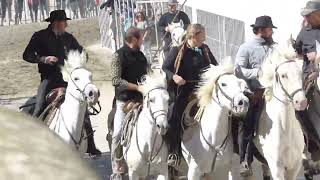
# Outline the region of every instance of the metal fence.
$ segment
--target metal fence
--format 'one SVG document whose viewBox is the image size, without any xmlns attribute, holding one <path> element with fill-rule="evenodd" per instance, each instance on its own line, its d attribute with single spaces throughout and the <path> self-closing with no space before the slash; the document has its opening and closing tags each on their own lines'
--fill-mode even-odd
<svg viewBox="0 0 320 180">
<path fill-rule="evenodd" d="M 227 56 L 232 56 L 234 60 L 234 58 L 240 45 L 244 42 L 245 38 L 245 26 L 244 22 L 201 10 L 197 9 L 193 9 L 192 7 L 186 6 L 183 9 L 188 15 L 191 20 L 196 20 L 192 23 L 199 23 L 204 25 L 206 29 L 207 35 L 207 40 L 206 42 L 209 46 L 217 60 L 220 60 Z M 125 25 L 123 25 L 124 21 L 122 22 L 119 21 L 116 15 L 113 14 L 113 18 L 106 10 L 102 10 L 99 16 L 100 28 L 102 45 L 106 47 L 112 48 L 114 51 L 120 47 L 121 47 L 122 39 Z M 167 9 L 166 0 L 151 0 L 147 1 L 143 0 L 135 0 L 137 7 L 134 12 L 138 12 L 141 5 L 145 10 L 152 9 L 151 13 L 145 13 L 153 20 L 155 24 L 156 29 L 154 38 L 161 39 L 161 37 L 158 37 L 157 28 L 156 24 L 160 17 L 163 13 L 168 11 Z M 129 1 L 127 0 L 114 0 L 119 5 L 123 1 Z M 157 47 L 161 45 L 161 43 L 157 43 Z M 113 31 L 109 30 L 113 28 Z M 112 45 L 115 43 L 117 45 Z"/>
<path fill-rule="evenodd" d="M 58 9 L 62 9 L 66 10 L 67 15 L 73 19 L 85 18 L 89 17 L 98 16 L 98 7 L 100 3 L 100 0 L 0 0 L 0 25 L 10 26 L 11 25 L 24 24 L 42 21 L 49 16 L 50 11 Z"/>
<path fill-rule="evenodd" d="M 217 60 L 220 60 L 227 56 L 231 56 L 234 59 L 238 50 L 239 46 L 244 42 L 245 38 L 245 25 L 243 21 L 238 20 L 219 15 L 209 12 L 196 9 L 194 11 L 192 7 L 186 6 L 184 9 L 190 18 L 190 19 L 194 19 L 193 16 L 196 16 L 196 21 L 201 24 L 205 26 L 207 35 L 207 39 L 206 42 L 209 46 Z"/>
</svg>

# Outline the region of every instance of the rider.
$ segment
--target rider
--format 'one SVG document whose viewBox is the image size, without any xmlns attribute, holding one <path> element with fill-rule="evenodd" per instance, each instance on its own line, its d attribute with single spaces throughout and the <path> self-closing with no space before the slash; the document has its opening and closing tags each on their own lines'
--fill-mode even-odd
<svg viewBox="0 0 320 180">
<path fill-rule="evenodd" d="M 267 16 L 263 16 L 256 18 L 255 24 L 251 25 L 255 37 L 251 40 L 241 45 L 238 51 L 236 58 L 236 76 L 245 80 L 246 80 L 249 86 L 250 90 L 254 92 L 253 96 L 249 97 L 251 105 L 248 112 L 246 116 L 240 124 L 240 136 L 239 140 L 240 160 L 241 167 L 240 168 L 240 172 L 241 176 L 248 176 L 252 175 L 252 171 L 251 164 L 253 160 L 253 144 L 252 140 L 253 138 L 256 125 L 256 122 L 260 115 L 264 104 L 264 97 L 263 99 L 264 88 L 260 84 L 258 80 L 259 75 L 261 75 L 261 66 L 271 49 L 274 42 L 272 37 L 273 33 L 273 28 L 277 28 L 273 25 L 271 17 Z"/>
<path fill-rule="evenodd" d="M 125 114 L 123 110 L 125 103 L 129 101 L 135 101 L 142 102 L 143 97 L 139 91 L 139 87 L 137 82 L 140 81 L 143 75 L 147 74 L 149 66 L 146 58 L 140 50 L 140 48 L 143 42 L 143 35 L 141 31 L 137 28 L 131 26 L 126 33 L 125 38 L 125 43 L 113 56 L 111 64 L 111 71 L 112 83 L 115 88 L 116 108 L 116 112 L 114 118 L 114 124 L 113 129 L 111 154 L 112 162 L 112 167 L 114 175 L 121 175 L 126 172 L 123 161 L 119 160 L 122 156 L 122 148 L 120 144 L 121 134 L 121 129 L 125 118 Z"/>
<path fill-rule="evenodd" d="M 167 139 L 169 146 L 169 153 L 168 164 L 171 166 L 176 166 L 179 162 L 179 158 L 181 154 L 181 121 L 182 115 L 189 101 L 195 90 L 200 79 L 201 72 L 211 64 L 216 65 L 218 64 L 215 58 L 211 52 L 209 48 L 204 42 L 206 38 L 205 28 L 200 24 L 191 24 L 188 28 L 186 34 L 186 39 L 180 47 L 174 47 L 170 50 L 169 54 L 162 67 L 166 74 L 168 80 L 169 86 L 173 86 L 169 90 L 174 92 L 176 97 L 175 97 L 171 119 L 169 121 L 170 128 L 167 134 Z"/>
<path fill-rule="evenodd" d="M 37 95 L 36 100 L 35 109 L 33 113 L 33 117 L 39 117 L 43 111 L 45 107 L 45 98 L 47 94 L 53 89 L 60 87 L 66 87 L 67 83 L 63 79 L 60 66 L 64 66 L 64 61 L 66 58 L 66 54 L 71 50 L 77 50 L 82 51 L 83 49 L 74 37 L 74 36 L 64 31 L 67 26 L 67 21 L 71 18 L 67 18 L 64 10 L 55 10 L 50 13 L 50 17 L 45 20 L 50 23 L 48 28 L 44 29 L 33 34 L 33 35 L 23 54 L 23 59 L 28 62 L 33 63 L 37 63 L 38 65 L 39 72 L 41 76 L 41 82 L 39 86 Z M 94 155 L 99 155 L 102 153 L 96 149 L 92 135 L 88 137 L 88 152 Z M 88 134 L 92 134 L 93 131 L 90 122 L 87 122 L 85 128 Z"/>
<path fill-rule="evenodd" d="M 312 0 L 307 2 L 306 7 L 302 10 L 301 15 L 304 16 L 306 22 L 303 27 L 297 38 L 295 46 L 296 50 L 298 54 L 303 56 L 304 61 L 303 65 L 304 81 L 304 87 L 307 92 L 307 98 L 311 100 L 314 90 L 314 86 L 319 75 L 319 69 L 316 50 L 316 46 L 315 42 L 316 40 L 320 42 L 320 0 Z M 296 112 L 299 120 L 302 124 L 306 132 L 308 132 L 309 147 L 308 149 L 311 154 L 318 154 L 320 149 L 319 145 L 320 141 L 319 135 L 310 121 L 307 111 Z M 314 165 L 311 160 L 305 160 L 304 163 L 305 169 L 311 175 L 320 173 L 320 169 L 312 166 Z M 320 160 L 319 157 L 313 160 Z M 308 171 L 312 169 L 313 172 Z M 306 157 L 308 159 L 311 157 Z"/>
<path fill-rule="evenodd" d="M 164 45 L 163 50 L 165 58 L 167 58 L 168 54 L 170 50 L 170 45 L 172 41 L 171 38 L 170 30 L 169 25 L 170 24 L 173 22 L 175 23 L 180 22 L 181 19 L 184 24 L 184 29 L 188 29 L 187 28 L 190 23 L 190 20 L 187 14 L 182 11 L 177 10 L 178 2 L 177 0 L 169 0 L 168 2 L 170 11 L 162 15 L 160 19 L 158 24 L 160 32 L 162 35 L 164 41 Z M 175 19 L 173 18 L 176 17 Z"/>
</svg>

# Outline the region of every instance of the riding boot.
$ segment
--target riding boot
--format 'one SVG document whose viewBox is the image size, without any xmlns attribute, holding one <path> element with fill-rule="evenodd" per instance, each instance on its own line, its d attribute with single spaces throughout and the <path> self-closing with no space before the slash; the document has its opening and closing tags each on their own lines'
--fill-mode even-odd
<svg viewBox="0 0 320 180">
<path fill-rule="evenodd" d="M 85 118 L 85 124 L 84 124 L 87 136 L 88 136 L 87 140 L 88 144 L 87 153 L 91 154 L 89 155 L 99 156 L 101 155 L 101 151 L 96 148 L 94 140 L 94 131 L 93 131 L 89 115 L 87 114 L 89 113 L 86 113 Z"/>
</svg>

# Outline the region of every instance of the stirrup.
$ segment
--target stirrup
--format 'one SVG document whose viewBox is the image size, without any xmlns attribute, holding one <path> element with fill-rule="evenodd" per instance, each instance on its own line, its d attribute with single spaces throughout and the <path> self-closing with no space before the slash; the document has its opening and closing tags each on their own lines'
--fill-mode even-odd
<svg viewBox="0 0 320 180">
<path fill-rule="evenodd" d="M 178 167 L 179 165 L 180 159 L 178 154 L 169 154 L 167 161 L 167 164 L 170 166 L 174 167 Z"/>
<path fill-rule="evenodd" d="M 110 180 L 122 180 L 123 178 L 122 179 L 123 173 L 114 173 L 110 175 Z"/>
</svg>

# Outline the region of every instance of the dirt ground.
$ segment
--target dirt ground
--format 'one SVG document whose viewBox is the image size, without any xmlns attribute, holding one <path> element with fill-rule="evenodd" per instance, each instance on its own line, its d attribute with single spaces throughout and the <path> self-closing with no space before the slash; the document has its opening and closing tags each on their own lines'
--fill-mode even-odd
<svg viewBox="0 0 320 180">
<path fill-rule="evenodd" d="M 36 64 L 33 64 L 23 61 L 22 56 L 23 52 L 33 33 L 41 29 L 46 28 L 48 24 L 43 22 L 44 23 L 38 23 L 15 26 L 10 26 L 0 27 L 0 101 L 0 106 L 4 106 L 13 109 L 18 110 L 18 106 L 22 105 L 28 97 L 35 95 L 40 79 Z M 109 149 L 105 139 L 107 132 L 107 115 L 110 111 L 113 95 L 113 89 L 111 85 L 109 76 L 111 51 L 105 48 L 102 48 L 100 44 L 100 35 L 97 17 L 92 19 L 78 20 L 70 21 L 67 31 L 74 35 L 81 45 L 83 45 L 89 54 L 89 59 L 88 68 L 93 74 L 93 83 L 97 85 L 101 92 L 100 100 L 102 107 L 102 112 L 97 116 L 91 118 L 93 127 L 95 131 L 95 139 L 97 147 L 104 153 L 102 157 L 98 159 L 94 159 L 86 158 L 104 179 L 108 179 L 111 172 Z"/>
<path fill-rule="evenodd" d="M 44 23 L 24 24 L 26 25 L 0 27 L 0 94 L 0 99 L 19 97 L 30 96 L 35 94 L 39 81 L 39 75 L 37 72 L 37 65 L 23 61 L 22 56 L 23 52 L 33 33 L 39 30 L 47 27 L 48 23 L 42 22 Z M 106 49 L 102 49 L 100 46 L 100 36 L 98 22 L 97 18 L 93 18 L 91 19 L 70 21 L 67 30 L 74 35 L 81 45 L 83 45 L 88 51 L 90 59 L 88 67 L 93 73 L 94 79 L 96 81 L 105 81 L 109 80 L 108 76 L 109 68 L 108 62 L 111 52 Z"/>
</svg>

